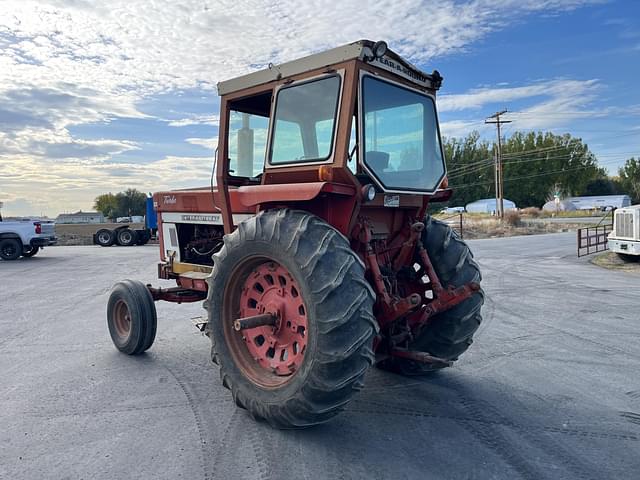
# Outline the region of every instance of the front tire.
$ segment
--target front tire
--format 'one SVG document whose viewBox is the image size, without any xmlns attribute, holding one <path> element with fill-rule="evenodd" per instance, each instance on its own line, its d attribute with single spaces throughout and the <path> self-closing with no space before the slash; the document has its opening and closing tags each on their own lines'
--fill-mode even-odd
<svg viewBox="0 0 640 480">
<path fill-rule="evenodd" d="M 7 261 L 17 260 L 21 256 L 23 247 L 21 242 L 17 239 L 13 238 L 8 238 L 0 240 L 0 258 Z"/>
<path fill-rule="evenodd" d="M 225 236 L 223 248 L 213 256 L 214 264 L 205 305 L 208 311 L 207 333 L 212 340 L 212 361 L 219 365 L 223 385 L 230 389 L 236 404 L 248 410 L 254 417 L 264 419 L 276 428 L 302 428 L 327 421 L 341 411 L 355 393 L 362 388 L 365 373 L 373 362 L 372 344 L 377 325 L 372 314 L 374 295 L 364 277 L 364 265 L 352 251 L 346 238 L 321 219 L 302 211 L 274 210 L 263 212 L 241 223 L 233 233 Z M 276 326 L 262 326 L 235 332 L 233 321 L 266 310 L 279 311 L 280 317 Z"/>
<path fill-rule="evenodd" d="M 465 300 L 452 308 L 435 315 L 428 324 L 409 345 L 409 349 L 426 353 L 450 361 L 456 361 L 469 347 L 473 341 L 473 336 L 482 321 L 481 308 L 484 302 L 484 293 L 481 288 Z M 472 282 L 480 284 L 482 278 L 479 267 L 466 243 L 445 223 L 428 216 L 422 236 L 422 242 L 428 254 L 434 269 L 443 287 L 459 287 Z M 381 366 L 405 375 L 419 375 L 426 374 L 443 367 L 415 362 L 408 359 L 395 358 Z"/>
<path fill-rule="evenodd" d="M 110 335 L 114 344 L 118 350 L 126 354 L 135 355 L 142 353 L 151 347 L 155 338 L 157 325 L 157 316 L 154 302 L 150 292 L 142 282 L 131 280 L 124 280 L 114 286 L 108 301 L 107 310 L 107 322 Z"/>
</svg>

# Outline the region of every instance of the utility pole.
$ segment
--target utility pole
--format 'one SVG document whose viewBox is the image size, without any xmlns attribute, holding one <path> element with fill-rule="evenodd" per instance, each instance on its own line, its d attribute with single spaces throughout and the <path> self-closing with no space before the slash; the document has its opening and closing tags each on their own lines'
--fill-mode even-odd
<svg viewBox="0 0 640 480">
<path fill-rule="evenodd" d="M 500 116 L 508 112 L 504 109 L 488 117 L 485 121 L 486 124 L 496 124 L 497 130 L 496 158 L 495 167 L 496 189 L 496 200 L 498 212 L 497 212 L 501 219 L 504 218 L 504 203 L 503 184 L 504 184 L 502 163 L 501 144 L 501 124 L 512 122 L 508 120 L 501 120 Z"/>
</svg>

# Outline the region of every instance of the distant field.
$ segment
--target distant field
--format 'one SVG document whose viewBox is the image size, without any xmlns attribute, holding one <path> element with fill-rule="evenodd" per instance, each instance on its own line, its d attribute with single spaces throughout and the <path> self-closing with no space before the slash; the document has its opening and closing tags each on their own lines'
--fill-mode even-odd
<svg viewBox="0 0 640 480">
<path fill-rule="evenodd" d="M 56 233 L 59 245 L 92 245 L 92 236 L 101 228 L 114 229 L 124 224 L 108 223 L 103 224 L 56 224 Z M 129 227 L 136 229 L 140 229 L 144 228 L 144 224 L 140 223 L 131 223 Z"/>
</svg>

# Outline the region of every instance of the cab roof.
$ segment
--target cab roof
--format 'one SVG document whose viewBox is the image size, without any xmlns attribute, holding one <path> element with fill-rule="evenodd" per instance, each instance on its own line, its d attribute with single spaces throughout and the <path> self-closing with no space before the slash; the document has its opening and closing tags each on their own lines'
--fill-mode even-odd
<svg viewBox="0 0 640 480">
<path fill-rule="evenodd" d="M 387 48 L 383 55 L 377 57 L 373 54 L 375 42 L 368 40 L 360 40 L 355 42 L 278 65 L 269 64 L 268 68 L 218 83 L 217 87 L 219 95 L 225 95 L 284 78 L 351 60 L 360 60 L 393 73 L 407 79 L 420 86 L 436 90 L 441 86 L 442 78 L 436 69 L 431 75 L 423 72 L 394 52 Z"/>
</svg>

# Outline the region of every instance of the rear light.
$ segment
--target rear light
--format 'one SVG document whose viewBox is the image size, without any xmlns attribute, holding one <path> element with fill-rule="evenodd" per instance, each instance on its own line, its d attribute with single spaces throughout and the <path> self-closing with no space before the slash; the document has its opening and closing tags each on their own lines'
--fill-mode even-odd
<svg viewBox="0 0 640 480">
<path fill-rule="evenodd" d="M 34 222 L 35 229 L 35 233 L 37 234 L 41 234 L 42 232 L 42 228 L 41 223 L 36 223 Z"/>
</svg>

